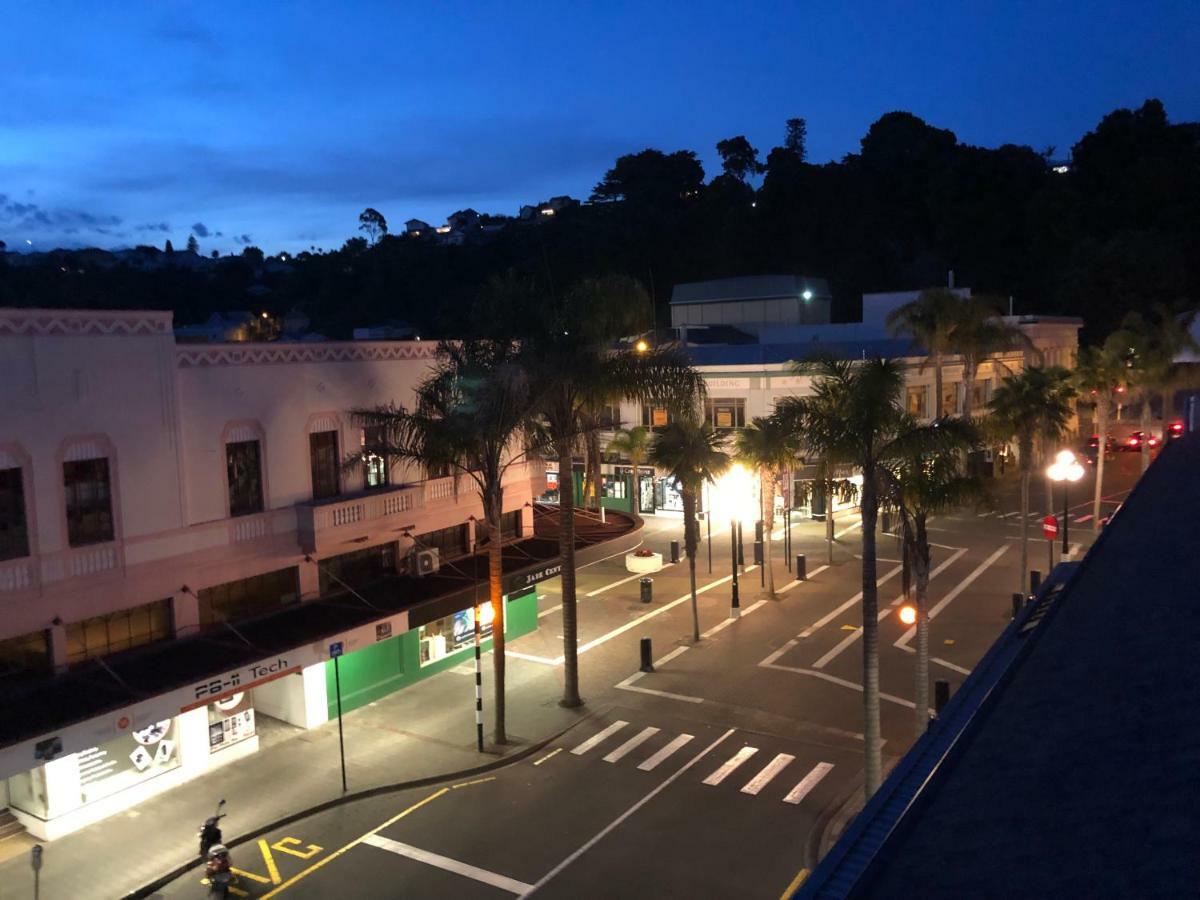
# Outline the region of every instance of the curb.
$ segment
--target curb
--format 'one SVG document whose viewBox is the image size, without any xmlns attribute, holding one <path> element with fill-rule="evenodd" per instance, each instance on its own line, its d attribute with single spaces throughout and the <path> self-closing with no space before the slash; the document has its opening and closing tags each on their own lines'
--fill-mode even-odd
<svg viewBox="0 0 1200 900">
<path fill-rule="evenodd" d="M 590 710 L 576 721 L 544 738 L 510 755 L 476 767 L 371 788 L 328 800 L 311 807 L 295 812 L 226 841 L 225 845 L 232 848 L 254 840 L 265 834 L 313 815 L 357 801 L 383 795 L 488 773 L 521 761 L 533 755 L 574 728 L 606 710 L 611 704 Z M 203 863 L 198 856 L 172 869 L 151 882 L 123 895 L 123 900 L 139 900 L 150 897 L 157 891 Z"/>
</svg>

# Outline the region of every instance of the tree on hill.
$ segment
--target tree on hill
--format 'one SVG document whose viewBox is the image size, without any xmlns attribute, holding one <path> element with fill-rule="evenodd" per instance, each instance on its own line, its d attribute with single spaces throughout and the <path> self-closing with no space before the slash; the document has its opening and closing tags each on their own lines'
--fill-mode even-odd
<svg viewBox="0 0 1200 900">
<path fill-rule="evenodd" d="M 379 212 L 373 208 L 365 208 L 358 218 L 360 223 L 359 230 L 364 232 L 372 245 L 377 244 L 381 237 L 388 233 L 388 227 L 385 217 Z"/>
<path fill-rule="evenodd" d="M 717 152 L 721 156 L 724 173 L 744 183 L 752 176 L 760 174 L 766 169 L 758 160 L 758 150 L 751 145 L 744 135 L 719 141 L 716 145 Z"/>
<path fill-rule="evenodd" d="M 164 248 L 164 252 L 168 254 L 174 254 L 174 248 L 171 240 L 167 238 Z"/>
<path fill-rule="evenodd" d="M 787 119 L 786 132 L 783 148 L 792 154 L 802 163 L 806 160 L 807 125 L 805 119 L 801 117 Z"/>
<path fill-rule="evenodd" d="M 703 185 L 704 171 L 694 152 L 683 150 L 668 154 L 655 149 L 647 149 L 639 153 L 622 156 L 595 187 L 592 196 L 593 201 L 607 201 L 624 200 L 631 203 L 652 206 L 671 206 L 690 196 L 697 195 Z"/>
<path fill-rule="evenodd" d="M 188 237 L 186 246 L 186 250 L 191 253 L 195 254 L 199 254 L 199 245 L 196 236 L 193 234 Z"/>
</svg>

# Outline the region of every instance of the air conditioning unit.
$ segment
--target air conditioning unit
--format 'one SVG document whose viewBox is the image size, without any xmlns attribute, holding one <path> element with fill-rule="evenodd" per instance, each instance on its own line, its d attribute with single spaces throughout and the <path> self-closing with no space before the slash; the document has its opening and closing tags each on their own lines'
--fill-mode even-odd
<svg viewBox="0 0 1200 900">
<path fill-rule="evenodd" d="M 416 574 L 421 576 L 430 575 L 435 573 L 440 569 L 439 550 L 435 549 L 427 549 L 416 552 Z"/>
</svg>

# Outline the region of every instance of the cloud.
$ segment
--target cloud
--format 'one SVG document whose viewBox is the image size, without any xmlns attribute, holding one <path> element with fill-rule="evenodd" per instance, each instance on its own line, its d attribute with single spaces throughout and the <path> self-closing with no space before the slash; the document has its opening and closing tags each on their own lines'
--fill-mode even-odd
<svg viewBox="0 0 1200 900">
<path fill-rule="evenodd" d="M 252 237 L 248 234 L 243 234 L 234 237 L 236 243 L 243 245 L 249 245 L 253 243 Z"/>
<path fill-rule="evenodd" d="M 0 194 L 0 223 L 8 227 L 33 231 L 54 230 L 69 234 L 84 230 L 91 230 L 109 233 L 123 223 L 119 216 L 99 214 L 77 209 L 46 208 L 36 203 L 24 203 L 11 199 L 5 194 Z"/>
<path fill-rule="evenodd" d="M 210 234 L 209 230 L 205 224 L 201 222 L 198 222 L 192 225 L 191 229 L 198 237 L 207 238 Z"/>
<path fill-rule="evenodd" d="M 135 230 L 143 232 L 149 232 L 149 231 L 166 233 L 170 231 L 170 227 L 168 223 L 164 222 L 159 222 L 155 223 L 146 223 L 135 226 Z"/>
</svg>

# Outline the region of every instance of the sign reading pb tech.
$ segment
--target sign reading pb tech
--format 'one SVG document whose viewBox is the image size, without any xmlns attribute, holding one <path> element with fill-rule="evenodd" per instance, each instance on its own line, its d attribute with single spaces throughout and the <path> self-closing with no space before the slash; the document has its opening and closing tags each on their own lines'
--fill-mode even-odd
<svg viewBox="0 0 1200 900">
<path fill-rule="evenodd" d="M 192 687 L 193 700 L 206 703 L 218 698 L 225 694 L 245 690 L 255 685 L 287 673 L 292 667 L 287 656 L 277 656 L 206 680 Z M 190 708 L 200 704 L 195 702 Z"/>
</svg>

